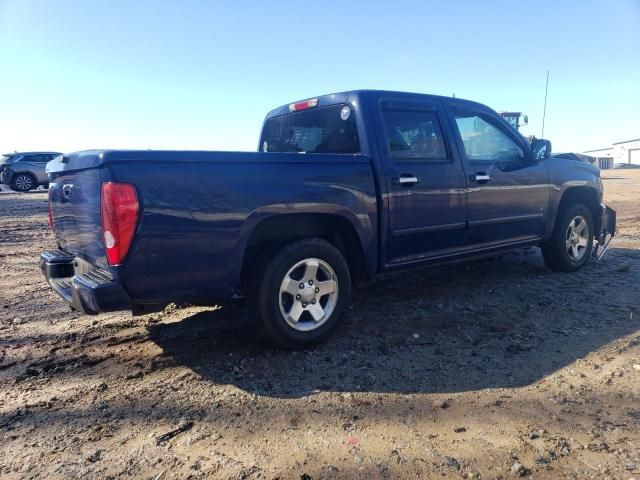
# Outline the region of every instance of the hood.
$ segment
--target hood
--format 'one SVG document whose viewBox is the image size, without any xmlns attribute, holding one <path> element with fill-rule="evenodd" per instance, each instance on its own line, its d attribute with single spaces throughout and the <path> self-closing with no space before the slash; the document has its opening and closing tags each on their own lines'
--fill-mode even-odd
<svg viewBox="0 0 640 480">
<path fill-rule="evenodd" d="M 582 162 L 592 164 L 596 162 L 596 158 L 586 155 L 577 153 L 570 152 L 566 153 L 552 153 L 551 158 L 570 160 Z"/>
<path fill-rule="evenodd" d="M 575 176 L 581 176 L 580 171 L 594 179 L 600 178 L 600 168 L 596 165 L 578 158 L 574 158 L 555 155 L 551 155 L 550 157 L 546 158 L 544 162 L 550 173 L 559 174 L 564 178 L 572 178 Z"/>
</svg>

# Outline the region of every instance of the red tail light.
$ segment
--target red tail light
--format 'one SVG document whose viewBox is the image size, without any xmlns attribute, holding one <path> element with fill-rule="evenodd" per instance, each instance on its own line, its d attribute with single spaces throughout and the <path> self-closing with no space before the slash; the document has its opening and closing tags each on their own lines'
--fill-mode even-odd
<svg viewBox="0 0 640 480">
<path fill-rule="evenodd" d="M 134 185 L 123 183 L 106 182 L 102 184 L 101 201 L 102 228 L 107 259 L 110 265 L 118 265 L 122 263 L 126 256 L 131 245 L 137 224 L 139 212 L 139 205 L 136 191 Z"/>
</svg>

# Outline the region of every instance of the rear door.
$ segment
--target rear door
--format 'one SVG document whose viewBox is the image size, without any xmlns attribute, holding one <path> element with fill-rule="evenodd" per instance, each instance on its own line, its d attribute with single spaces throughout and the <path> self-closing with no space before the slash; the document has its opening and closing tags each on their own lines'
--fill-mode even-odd
<svg viewBox="0 0 640 480">
<path fill-rule="evenodd" d="M 38 154 L 25 155 L 21 161 L 21 165 L 24 166 L 23 170 L 31 173 L 35 175 L 38 183 L 47 183 L 47 175 L 45 169 L 47 162 L 51 160 L 51 155 L 42 153 Z"/>
<path fill-rule="evenodd" d="M 467 247 L 475 250 L 540 238 L 544 233 L 544 222 L 549 200 L 549 183 L 546 170 L 542 164 L 529 159 L 527 141 L 494 112 L 479 105 L 459 102 L 451 104 L 450 117 L 455 133 L 459 152 L 464 162 L 469 184 L 468 197 L 468 224 Z"/>
<path fill-rule="evenodd" d="M 425 96 L 425 99 L 409 100 L 405 98 L 383 98 L 373 110 L 379 117 L 377 122 L 380 153 L 387 183 L 389 230 L 387 249 L 387 260 L 390 265 L 443 256 L 458 251 L 464 244 L 466 221 L 466 184 L 465 175 L 454 145 L 448 141 L 451 137 L 443 111 L 437 99 Z"/>
</svg>

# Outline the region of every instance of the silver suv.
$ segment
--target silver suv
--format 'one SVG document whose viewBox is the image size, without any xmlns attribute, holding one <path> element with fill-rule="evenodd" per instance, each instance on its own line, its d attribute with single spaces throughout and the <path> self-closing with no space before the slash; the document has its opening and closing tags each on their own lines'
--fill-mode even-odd
<svg viewBox="0 0 640 480">
<path fill-rule="evenodd" d="M 14 153 L 6 154 L 0 157 L 0 183 L 8 185 L 15 191 L 25 192 L 36 188 L 40 185 L 48 186 L 48 177 L 45 170 L 46 163 L 62 153 L 52 152 L 26 152 L 20 153 L 16 152 Z"/>
</svg>

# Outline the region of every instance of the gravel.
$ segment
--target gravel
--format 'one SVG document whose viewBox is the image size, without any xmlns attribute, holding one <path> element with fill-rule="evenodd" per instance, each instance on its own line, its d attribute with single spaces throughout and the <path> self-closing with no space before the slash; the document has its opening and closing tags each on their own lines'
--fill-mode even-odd
<svg viewBox="0 0 640 480">
<path fill-rule="evenodd" d="M 287 478 L 505 478 L 530 475 L 535 478 L 640 478 L 640 293 L 640 171 L 615 171 L 604 178 L 608 201 L 617 209 L 621 232 L 602 263 L 589 265 L 577 274 L 554 274 L 545 269 L 537 249 L 528 249 L 493 260 L 441 270 L 414 272 L 356 291 L 343 324 L 326 344 L 305 352 L 289 353 L 272 349 L 251 332 L 245 313 L 198 307 L 174 307 L 146 317 L 132 318 L 127 312 L 85 317 L 73 312 L 47 287 L 38 270 L 38 253 L 54 246 L 47 224 L 46 195 L 3 194 L 0 199 L 0 478 Z"/>
</svg>

